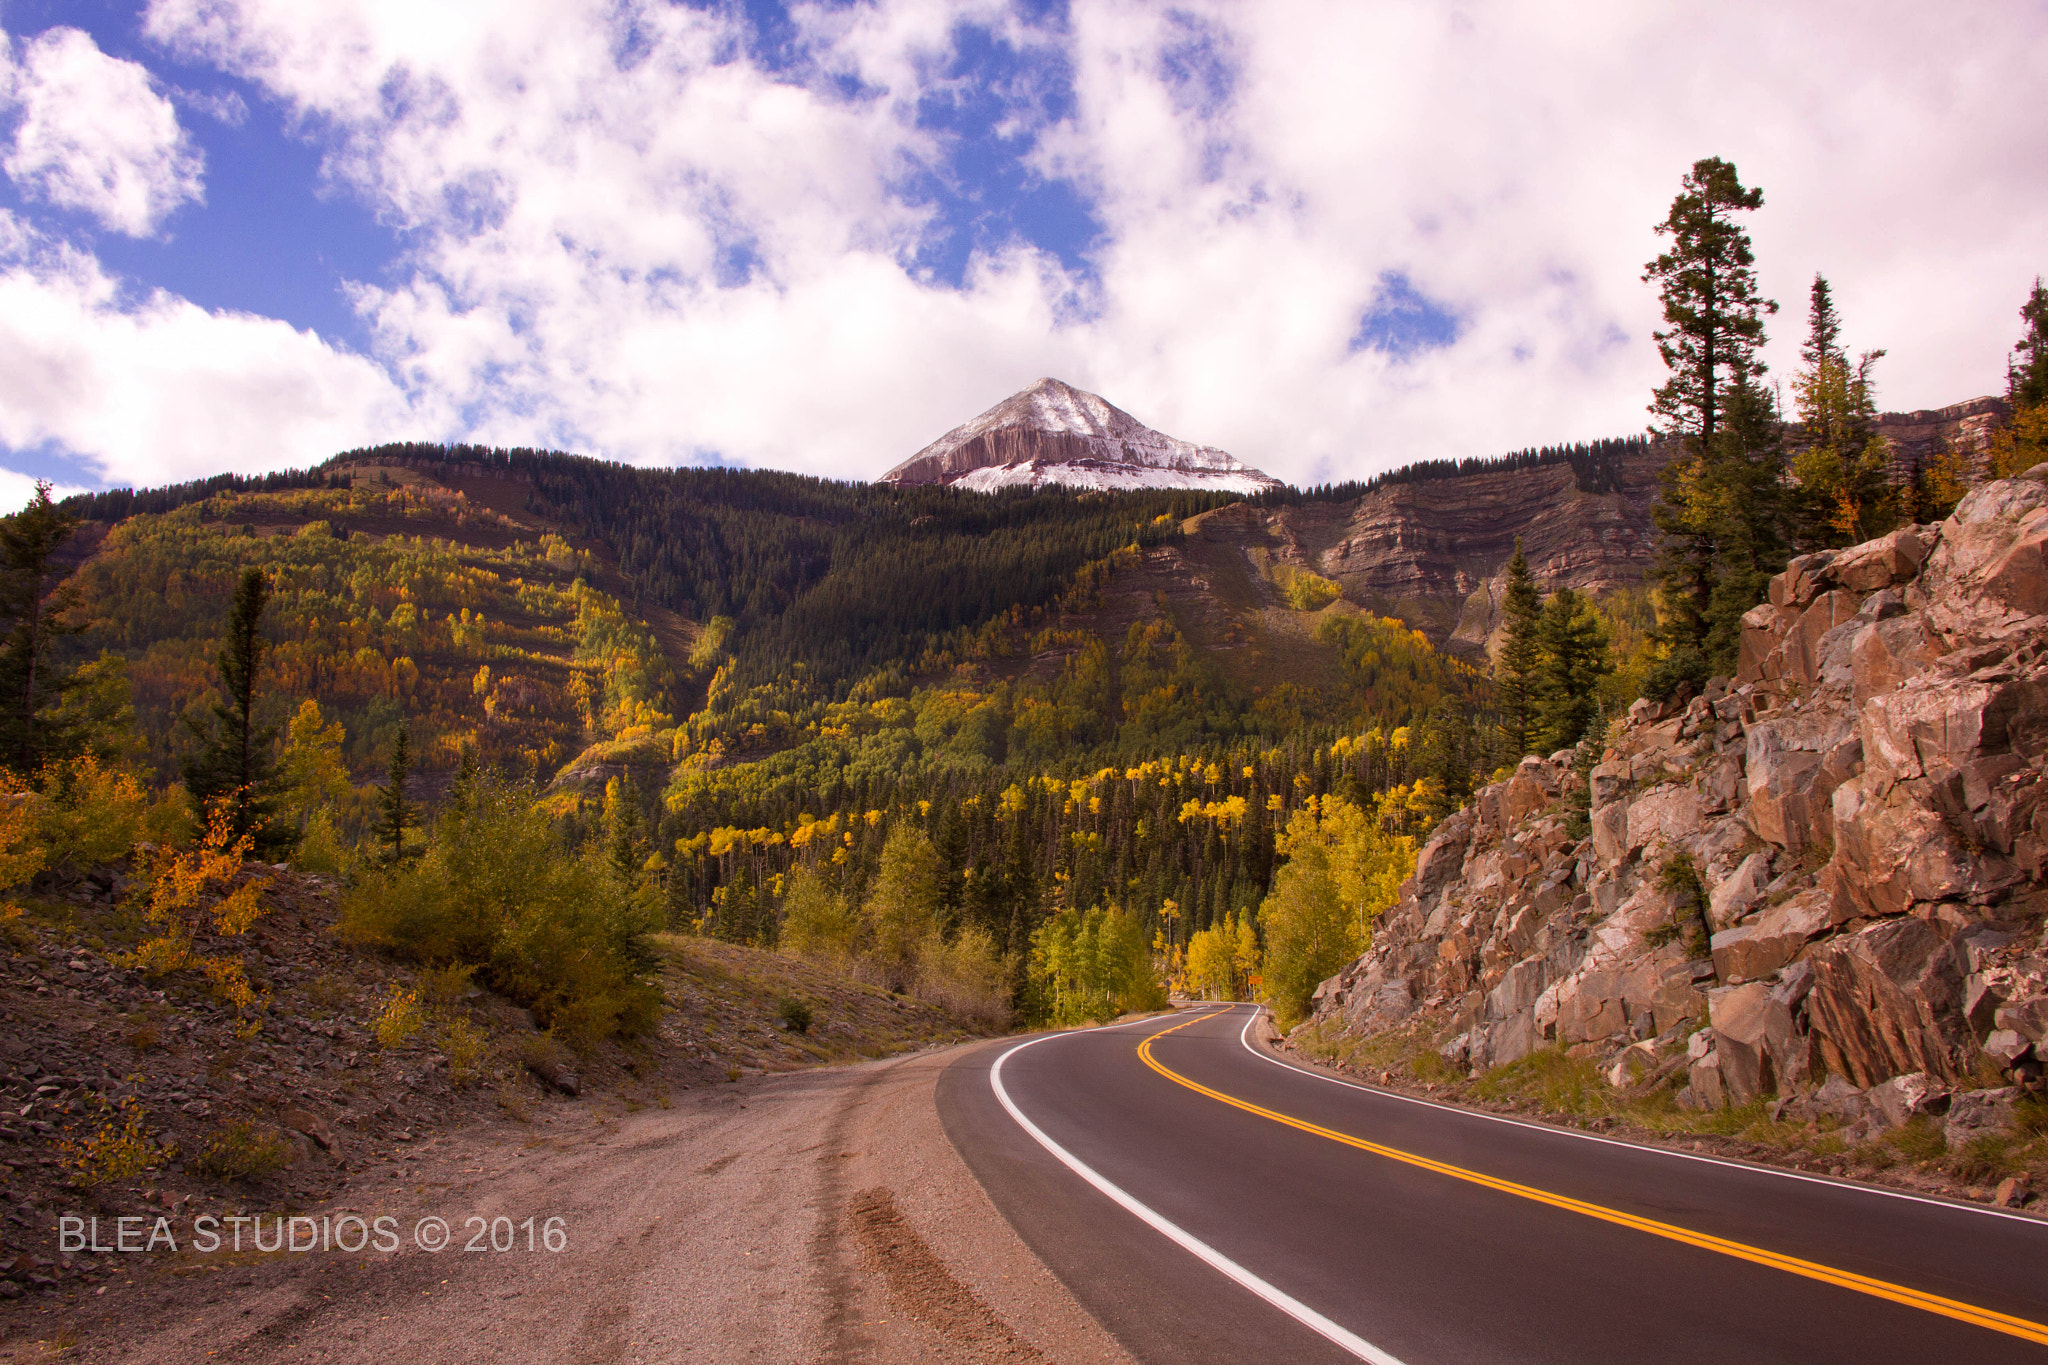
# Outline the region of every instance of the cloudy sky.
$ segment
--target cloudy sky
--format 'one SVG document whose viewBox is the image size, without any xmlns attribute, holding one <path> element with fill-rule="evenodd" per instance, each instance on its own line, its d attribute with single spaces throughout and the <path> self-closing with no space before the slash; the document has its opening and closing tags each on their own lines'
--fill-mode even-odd
<svg viewBox="0 0 2048 1365">
<path fill-rule="evenodd" d="M 1789 372 L 1814 271 L 1834 282 L 1850 347 L 1888 350 L 1876 373 L 1887 409 L 1935 406 L 1999 390 L 2026 288 L 2048 265 L 2048 7 L 2041 3 L 1503 4 L 1365 0 L 898 0 L 812 4 L 565 0 L 0 0 L 0 497 L 13 501 L 30 475 L 88 488 L 307 464 L 358 444 L 418 438 L 561 447 L 643 463 L 726 462 L 866 479 L 1042 374 L 1091 388 L 1168 433 L 1217 445 L 1296 483 L 1356 477 L 1409 461 L 1639 431 L 1657 379 L 1655 297 L 1639 276 L 1680 175 L 1699 156 L 1727 156 L 1767 198 L 1751 223 L 1766 291 L 1783 303 L 1769 355 Z"/>
</svg>

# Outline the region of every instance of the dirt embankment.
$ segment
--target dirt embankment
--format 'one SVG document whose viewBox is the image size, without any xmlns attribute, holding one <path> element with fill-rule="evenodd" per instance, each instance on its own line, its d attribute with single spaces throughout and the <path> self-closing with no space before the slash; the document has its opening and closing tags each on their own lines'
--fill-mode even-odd
<svg viewBox="0 0 2048 1365">
<path fill-rule="evenodd" d="M 73 1314 L 158 1271 L 167 1254 L 98 1253 L 66 1227 L 101 1230 L 100 1243 L 113 1244 L 124 1217 L 142 1229 L 168 1218 L 183 1248 L 196 1221 L 304 1216 L 427 1185 L 456 1133 L 495 1134 L 462 1141 L 547 1146 L 563 1134 L 732 1087 L 735 1079 L 885 1056 L 976 1036 L 972 1025 L 934 1008 L 772 953 L 683 936 L 658 938 L 666 1006 L 652 1035 L 576 1053 L 537 1030 L 527 1012 L 459 980 L 417 972 L 338 938 L 334 888 L 318 879 L 252 863 L 242 877 L 266 879 L 265 912 L 248 932 L 209 949 L 236 958 L 264 1002 L 253 1018 L 240 1018 L 196 970 L 154 978 L 121 963 L 147 930 L 120 869 L 43 878 L 0 945 L 0 1327 L 11 1339 L 56 1340 Z"/>
</svg>

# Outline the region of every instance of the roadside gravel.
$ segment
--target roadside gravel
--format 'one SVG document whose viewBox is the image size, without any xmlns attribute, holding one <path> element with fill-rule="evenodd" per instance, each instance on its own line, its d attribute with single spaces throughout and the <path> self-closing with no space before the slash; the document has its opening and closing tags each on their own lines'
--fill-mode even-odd
<svg viewBox="0 0 2048 1365">
<path fill-rule="evenodd" d="M 285 1251 L 192 1251 L 189 1227 L 174 1218 L 180 1254 L 114 1258 L 134 1266 L 76 1305 L 15 1308 L 0 1325 L 0 1355 L 141 1361 L 558 1362 L 1125 1362 L 1128 1358 L 1015 1236 L 946 1141 L 932 1100 L 936 1078 L 961 1050 L 938 1048 L 886 1061 L 758 1077 L 681 1094 L 670 1107 L 608 1117 L 577 1110 L 542 1126 L 501 1123 L 454 1133 L 306 1215 L 392 1217 L 402 1245 L 395 1252 Z M 514 1251 L 464 1251 L 471 1219 L 562 1220 L 564 1251 L 526 1250 L 526 1232 L 516 1231 Z M 451 1225 L 452 1246 L 433 1255 L 413 1244 L 419 1220 L 432 1215 Z"/>
</svg>

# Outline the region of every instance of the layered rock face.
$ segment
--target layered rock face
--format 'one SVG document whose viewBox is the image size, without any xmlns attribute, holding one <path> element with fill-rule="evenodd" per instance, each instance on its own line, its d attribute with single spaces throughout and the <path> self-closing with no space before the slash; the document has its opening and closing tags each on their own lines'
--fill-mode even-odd
<svg viewBox="0 0 2048 1365">
<path fill-rule="evenodd" d="M 1663 469 L 1676 452 L 1660 442 L 1626 460 L 1615 492 L 1593 494 L 1577 487 L 1570 467 L 1558 465 L 1385 486 L 1348 505 L 1335 525 L 1306 508 L 1284 508 L 1279 518 L 1298 531 L 1303 564 L 1338 582 L 1352 601 L 1408 620 L 1440 645 L 1469 654 L 1484 653 L 1497 638 L 1504 569 L 1520 538 L 1536 579 L 1549 591 L 1561 586 L 1598 594 L 1641 583 L 1654 562 L 1658 538 L 1652 518 Z M 1988 432 L 2007 410 L 2003 400 L 1987 397 L 1935 410 L 1882 414 L 1876 429 L 1892 442 L 1894 463 L 1903 472 L 1928 462 L 1950 443 L 1981 449 Z"/>
<path fill-rule="evenodd" d="M 1880 1127 L 1923 1113 L 1944 1114 L 1952 1143 L 2007 1122 L 2016 1086 L 2038 1085 L 2048 1044 L 2048 893 L 2048 465 L 2025 477 L 1980 485 L 1948 521 L 1793 562 L 1745 620 L 1740 672 L 1667 709 L 1638 701 L 1589 779 L 1585 838 L 1572 837 L 1570 754 L 1531 758 L 1436 830 L 1369 952 L 1319 988 L 1316 1019 L 1351 1033 L 1423 1026 L 1457 1066 L 1484 1069 L 1554 1043 L 1600 1059 L 1614 1085 L 1682 1084 L 1681 1103 L 1712 1108 L 1777 1095 L 1794 1112 Z"/>
<path fill-rule="evenodd" d="M 1313 567 L 1340 584 L 1350 599 L 1404 616 L 1442 643 L 1477 651 L 1497 625 L 1500 579 L 1519 539 L 1540 583 L 1599 593 L 1641 582 L 1655 559 L 1656 537 L 1650 513 L 1659 489 L 1658 476 L 1673 452 L 1659 444 L 1626 462 L 1618 492 L 1597 494 L 1581 490 L 1568 465 L 1473 474 L 1453 479 L 1384 486 L 1353 503 L 1336 539 L 1316 554 Z"/>
<path fill-rule="evenodd" d="M 1093 489 L 1187 488 L 1250 494 L 1280 487 L 1279 481 L 1238 461 L 1224 451 L 1183 441 L 1153 430 L 1100 397 L 1046 377 L 942 437 L 881 476 L 881 482 L 902 485 L 951 484 L 980 491 L 1051 484 Z"/>
</svg>

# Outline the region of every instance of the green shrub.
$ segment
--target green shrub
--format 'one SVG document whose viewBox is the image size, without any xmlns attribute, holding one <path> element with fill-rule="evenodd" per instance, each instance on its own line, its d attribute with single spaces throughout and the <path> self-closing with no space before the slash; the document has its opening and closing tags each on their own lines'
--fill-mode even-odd
<svg viewBox="0 0 2048 1365">
<path fill-rule="evenodd" d="M 441 1052 L 447 1058 L 451 1080 L 463 1085 L 480 1074 L 481 1065 L 490 1052 L 489 1035 L 466 1014 L 458 1014 L 443 1027 L 440 1042 Z"/>
<path fill-rule="evenodd" d="M 843 959 L 853 952 L 858 925 L 857 917 L 843 895 L 835 895 L 815 869 L 801 867 L 791 872 L 783 898 L 779 946 L 788 953 L 831 960 Z"/>
<path fill-rule="evenodd" d="M 995 1028 L 1006 1028 L 1012 1020 L 1010 979 L 1014 960 L 997 949 L 993 936 L 981 926 L 967 925 L 949 937 L 933 930 L 920 950 L 915 994 L 921 999 L 961 1016 Z"/>
<path fill-rule="evenodd" d="M 193 1162 L 193 1169 L 200 1174 L 219 1179 L 261 1180 L 290 1165 L 294 1152 L 293 1144 L 278 1129 L 256 1125 L 244 1120 L 235 1120 L 219 1127 L 205 1142 Z"/>
<path fill-rule="evenodd" d="M 1915 1161 L 1928 1162 L 1939 1160 L 1947 1154 L 1947 1144 L 1941 1125 L 1922 1115 L 1886 1135 L 1885 1141 L 1903 1155 Z"/>
<path fill-rule="evenodd" d="M 1684 646 L 1677 649 L 1650 669 L 1643 683 L 1643 696 L 1662 702 L 1683 692 L 1696 694 L 1703 690 L 1712 672 L 1705 657 L 1696 647 Z"/>
<path fill-rule="evenodd" d="M 424 858 L 367 876 L 352 890 L 343 905 L 342 933 L 355 941 L 381 945 L 414 962 L 442 969 L 471 969 L 493 990 L 529 1008 L 540 1023 L 581 1050 L 613 1035 L 637 1034 L 653 1024 L 661 995 L 650 977 L 655 958 L 647 936 L 659 927 L 645 897 L 637 896 L 602 848 L 572 854 L 560 846 L 549 818 L 515 785 L 479 778 L 465 802 L 440 820 Z"/>
<path fill-rule="evenodd" d="M 1992 1183 L 2006 1176 L 2019 1173 L 2024 1167 L 2013 1157 L 2018 1138 L 2010 1134 L 1984 1134 L 1972 1139 L 1958 1152 L 1951 1154 L 1948 1166 L 1960 1179 L 1974 1183 Z"/>
<path fill-rule="evenodd" d="M 417 992 L 393 985 L 372 1030 L 381 1047 L 389 1049 L 403 1046 L 417 1036 L 425 1024 L 425 1015 Z"/>
<path fill-rule="evenodd" d="M 1669 937 L 1663 935 L 1664 926 L 1657 926 L 1644 936 L 1648 943 L 1655 937 L 1666 943 L 1682 937 L 1689 957 L 1696 959 L 1707 957 L 1711 953 L 1710 924 L 1707 912 L 1708 898 L 1700 873 L 1690 854 L 1679 852 L 1672 855 L 1659 871 L 1656 886 L 1672 898 L 1672 917 Z"/>
<path fill-rule="evenodd" d="M 813 1014 L 809 1005 L 802 1000 L 792 997 L 787 997 L 778 1002 L 778 1013 L 781 1020 L 788 1029 L 799 1034 L 808 1034 L 813 1022 Z"/>
<path fill-rule="evenodd" d="M 135 1099 L 124 1099 L 118 1106 L 110 1105 L 102 1097 L 93 1096 L 93 1106 L 98 1112 L 96 1120 L 83 1136 L 63 1138 L 58 1144 L 60 1164 L 66 1169 L 72 1183 L 85 1189 L 112 1182 L 131 1179 L 176 1155 L 174 1149 L 152 1138 L 143 1110 Z"/>
</svg>

